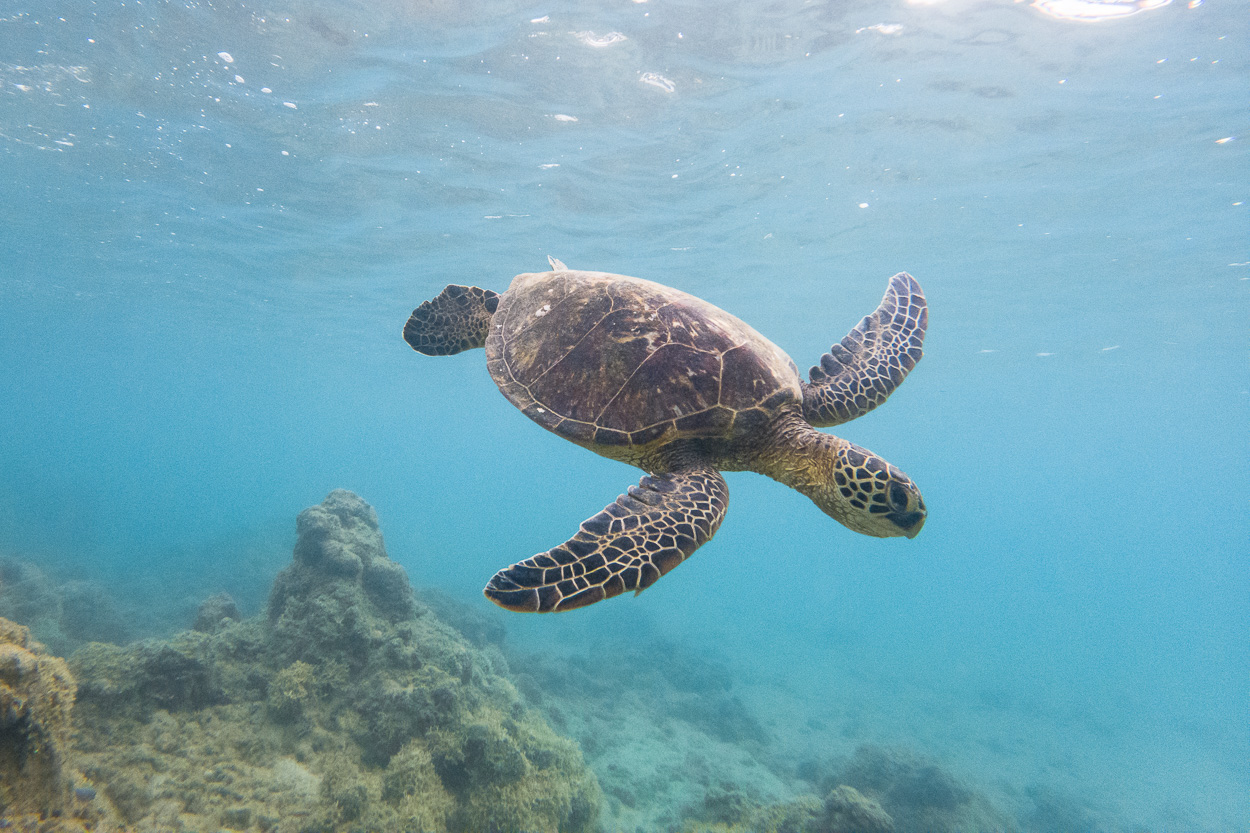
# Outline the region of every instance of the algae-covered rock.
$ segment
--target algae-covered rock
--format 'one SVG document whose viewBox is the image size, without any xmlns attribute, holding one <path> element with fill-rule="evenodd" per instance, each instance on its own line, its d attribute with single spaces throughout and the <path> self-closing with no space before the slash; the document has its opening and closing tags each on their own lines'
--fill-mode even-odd
<svg viewBox="0 0 1250 833">
<path fill-rule="evenodd" d="M 895 828 L 893 819 L 881 806 L 878 802 L 865 796 L 854 788 L 846 785 L 841 785 L 834 788 L 824 800 L 822 811 L 822 827 L 831 833 L 894 833 Z"/>
<path fill-rule="evenodd" d="M 279 620 L 292 600 L 326 597 L 343 598 L 341 591 L 359 589 L 374 611 L 392 620 L 407 618 L 413 611 L 413 597 L 406 573 L 402 567 L 387 557 L 375 510 L 355 494 L 345 490 L 334 490 L 322 504 L 303 510 L 297 518 L 297 541 L 292 564 L 283 570 L 275 580 L 269 603 L 269 615 L 272 620 Z"/>
<path fill-rule="evenodd" d="M 110 595 L 96 582 L 80 580 L 58 582 L 33 563 L 13 557 L 0 558 L 0 616 L 30 628 L 31 634 L 55 654 L 64 655 L 89 641 L 127 642 L 132 637 L 133 629 L 130 622 L 117 610 Z"/>
<path fill-rule="evenodd" d="M 192 630 L 213 633 L 232 622 L 240 621 L 242 617 L 234 600 L 228 593 L 220 592 L 206 599 L 199 605 L 195 621 Z"/>
<path fill-rule="evenodd" d="M 440 728 L 431 733 L 429 747 L 435 769 L 446 788 L 458 799 L 453 827 L 466 830 L 591 830 L 598 815 L 598 786 L 573 742 L 559 737 L 535 713 L 513 709 L 510 715 L 497 708 L 485 708 L 450 729 Z"/>
<path fill-rule="evenodd" d="M 276 578 L 265 615 L 238 622 L 214 603 L 198 630 L 126 647 L 88 645 L 70 659 L 80 682 L 80 746 L 88 772 L 137 830 L 204 829 L 296 833 L 339 830 L 465 832 L 588 833 L 595 829 L 600 803 L 599 786 L 574 743 L 555 734 L 543 718 L 526 706 L 507 676 L 507 664 L 495 646 L 476 647 L 414 598 L 403 568 L 388 559 L 374 510 L 352 492 L 337 491 L 299 515 L 293 561 Z"/>
<path fill-rule="evenodd" d="M 67 760 L 71 730 L 71 710 L 75 695 L 75 683 L 63 660 L 46 654 L 41 645 L 30 640 L 28 628 L 0 618 L 0 814 L 59 812 L 71 802 L 73 785 Z"/>
<path fill-rule="evenodd" d="M 75 768 L 71 720 L 75 694 L 75 682 L 63 660 L 47 653 L 42 645 L 30 638 L 28 629 L 0 617 L 0 829 L 46 833 L 114 833 L 120 827 L 109 801 L 98 795 L 96 787 Z"/>
<path fill-rule="evenodd" d="M 866 745 L 859 748 L 835 777 L 836 784 L 822 800 L 810 795 L 771 804 L 761 804 L 740 796 L 736 804 L 727 803 L 723 796 L 716 798 L 720 813 L 702 812 L 682 833 L 891 833 L 905 831 L 1010 833 L 1018 828 L 1008 816 L 996 808 L 985 796 L 964 785 L 936 763 L 907 750 Z"/>
<path fill-rule="evenodd" d="M 833 789 L 823 802 L 814 796 L 806 795 L 789 801 L 760 805 L 737 791 L 716 790 L 709 793 L 701 819 L 687 824 L 682 833 L 894 833 L 894 822 L 877 802 L 861 794 L 852 787 L 841 785 Z"/>
<path fill-rule="evenodd" d="M 315 667 L 302 661 L 296 661 L 276 674 L 268 688 L 268 707 L 273 718 L 279 722 L 290 722 L 300 718 L 317 703 L 318 678 Z"/>
<path fill-rule="evenodd" d="M 583 656 L 526 655 L 517 659 L 518 683 L 530 701 L 540 707 L 551 724 L 578 741 L 604 792 L 604 827 L 609 830 L 671 830 L 691 820 L 715 828 L 749 823 L 758 808 L 776 806 L 795 795 L 784 774 L 785 761 L 776 760 L 768 747 L 769 733 L 733 692 L 733 676 L 727 664 L 710 655 L 664 641 L 639 643 L 634 639 L 623 644 L 606 644 Z"/>
<path fill-rule="evenodd" d="M 383 781 L 381 799 L 395 809 L 398 815 L 420 830 L 443 830 L 448 828 L 448 822 L 457 809 L 457 802 L 446 789 L 434 766 L 430 752 L 423 743 L 415 741 L 409 743 L 392 758 L 387 768 Z"/>
<path fill-rule="evenodd" d="M 981 794 L 965 785 L 935 762 L 906 750 L 867 745 L 858 748 L 837 779 L 878 803 L 889 815 L 899 830 L 924 830 L 936 833 L 953 833 L 966 830 L 1011 831 L 1016 829 L 1015 823 Z"/>
<path fill-rule="evenodd" d="M 145 640 L 124 648 L 104 643 L 89 643 L 72 656 L 73 669 L 80 680 L 80 698 L 98 709 L 104 708 L 115 714 L 149 715 L 154 709 L 177 710 L 199 709 L 222 701 L 224 697 L 208 652 L 209 646 L 206 636 L 196 633 L 179 634 L 172 640 Z"/>
</svg>

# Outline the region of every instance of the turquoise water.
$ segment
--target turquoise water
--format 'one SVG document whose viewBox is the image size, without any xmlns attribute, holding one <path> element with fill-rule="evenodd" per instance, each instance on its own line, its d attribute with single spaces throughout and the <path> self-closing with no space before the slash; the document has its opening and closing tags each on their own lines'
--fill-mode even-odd
<svg viewBox="0 0 1250 833">
<path fill-rule="evenodd" d="M 17 0 L 0 12 L 0 414 L 0 548 L 106 581 L 136 602 L 156 604 L 161 588 L 240 592 L 257 550 L 290 545 L 293 515 L 338 486 L 355 490 L 378 509 L 390 551 L 418 585 L 444 588 L 508 627 L 510 643 L 552 652 L 663 638 L 728 658 L 779 736 L 800 736 L 811 715 L 856 723 L 859 738 L 920 748 L 971 780 L 1021 792 L 1040 782 L 1080 797 L 1124 830 L 1232 830 L 1250 825 L 1250 512 L 1250 326 L 1250 17 L 1237 2 L 1127 4 L 707 2 L 508 3 L 98 2 L 68 6 Z M 492 384 L 480 351 L 437 360 L 414 354 L 399 337 L 410 310 L 451 281 L 502 290 L 516 272 L 543 270 L 548 253 L 575 267 L 638 275 L 695 293 L 746 319 L 806 367 L 878 303 L 889 275 L 907 269 L 925 286 L 931 314 L 925 359 L 885 406 L 837 431 L 905 469 L 922 488 L 931 517 L 915 541 L 865 539 L 839 527 L 799 495 L 754 474 L 729 474 L 730 513 L 714 541 L 644 594 L 557 616 L 527 617 L 496 609 L 478 594 L 494 570 L 557 544 L 639 475 L 545 433 L 509 406 Z M 1063 17 L 1074 10 L 1138 13 L 1094 22 Z"/>
</svg>

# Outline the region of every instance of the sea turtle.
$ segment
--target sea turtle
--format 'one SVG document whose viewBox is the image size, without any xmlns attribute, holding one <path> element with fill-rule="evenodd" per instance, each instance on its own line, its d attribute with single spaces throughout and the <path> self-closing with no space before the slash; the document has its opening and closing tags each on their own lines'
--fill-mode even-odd
<svg viewBox="0 0 1250 833">
<path fill-rule="evenodd" d="M 790 356 L 741 320 L 697 297 L 651 281 L 608 273 L 572 270 L 550 257 L 551 271 L 517 275 L 504 293 L 453 284 L 412 312 L 403 337 L 417 352 L 443 356 L 485 346 L 489 373 L 506 398 L 539 425 L 598 454 L 640 467 L 649 474 L 591 519 L 567 542 L 497 572 L 483 591 L 493 602 L 512 611 L 560 611 L 587 605 L 630 589 L 641 592 L 713 537 L 724 516 L 729 496 L 721 471 L 754 470 L 796 489 L 849 529 L 872 536 L 916 536 L 927 517 L 921 494 L 908 476 L 879 457 L 840 438 L 815 430 L 857 418 L 885 401 L 921 357 L 928 309 L 919 283 L 904 271 L 892 277 L 881 305 L 820 359 L 803 382 Z"/>
</svg>

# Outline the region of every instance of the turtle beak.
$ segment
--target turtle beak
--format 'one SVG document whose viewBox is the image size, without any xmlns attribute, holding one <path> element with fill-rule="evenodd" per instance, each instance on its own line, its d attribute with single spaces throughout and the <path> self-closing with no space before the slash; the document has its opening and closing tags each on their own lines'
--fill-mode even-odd
<svg viewBox="0 0 1250 833">
<path fill-rule="evenodd" d="M 921 530 L 924 525 L 928 513 L 922 509 L 918 511 L 889 513 L 885 516 L 899 529 L 901 534 L 910 539 L 914 538 Z"/>
</svg>

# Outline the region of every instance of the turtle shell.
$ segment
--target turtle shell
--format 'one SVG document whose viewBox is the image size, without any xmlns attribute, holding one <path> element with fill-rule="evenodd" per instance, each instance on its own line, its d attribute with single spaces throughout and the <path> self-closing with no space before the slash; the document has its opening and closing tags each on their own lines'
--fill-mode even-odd
<svg viewBox="0 0 1250 833">
<path fill-rule="evenodd" d="M 650 281 L 607 273 L 561 270 L 518 275 L 500 299 L 485 346 L 490 374 L 509 401 L 545 428 L 608 456 L 629 456 L 631 447 L 651 446 L 682 438 L 735 437 L 759 428 L 782 405 L 803 401 L 797 369 L 787 354 L 742 321 L 697 297 Z"/>
</svg>

